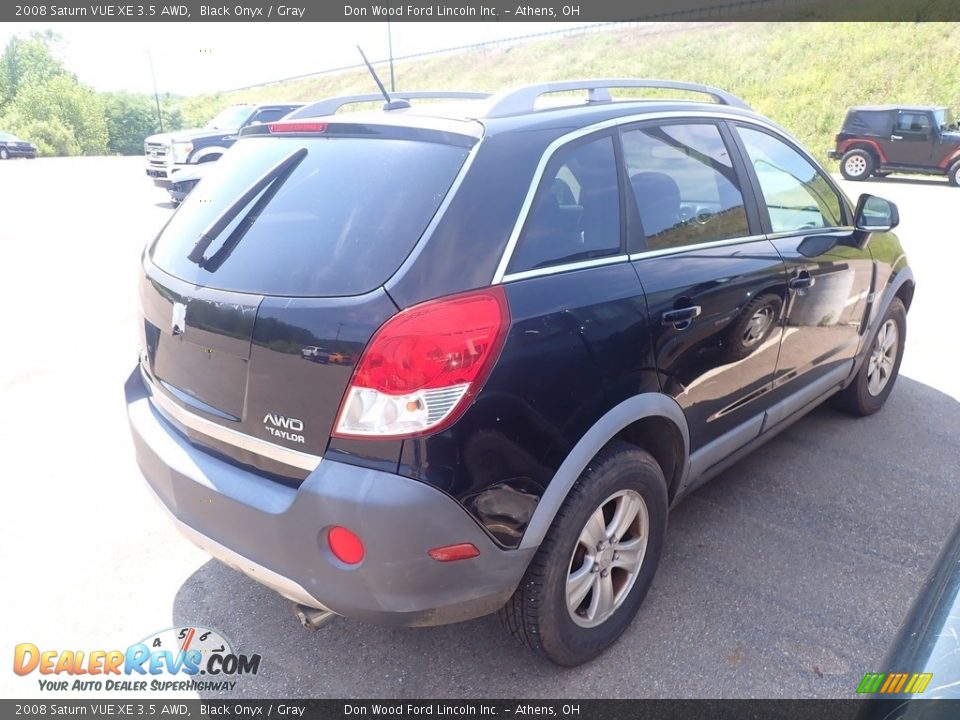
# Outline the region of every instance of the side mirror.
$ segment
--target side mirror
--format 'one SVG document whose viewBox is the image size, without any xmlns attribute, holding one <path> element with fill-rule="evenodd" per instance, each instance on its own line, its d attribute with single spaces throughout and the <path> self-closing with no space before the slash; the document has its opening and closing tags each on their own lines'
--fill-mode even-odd
<svg viewBox="0 0 960 720">
<path fill-rule="evenodd" d="M 867 194 L 862 194 L 858 201 L 855 213 L 855 229 L 861 233 L 879 233 L 888 232 L 899 225 L 899 213 L 896 205 L 885 199 Z"/>
</svg>

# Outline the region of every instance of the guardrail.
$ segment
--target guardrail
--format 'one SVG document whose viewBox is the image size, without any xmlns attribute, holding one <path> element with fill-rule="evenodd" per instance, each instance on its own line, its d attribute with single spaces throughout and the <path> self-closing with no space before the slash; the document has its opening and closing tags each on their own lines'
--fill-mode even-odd
<svg viewBox="0 0 960 720">
<path fill-rule="evenodd" d="M 731 17 L 757 11 L 809 4 L 818 0 L 738 0 L 717 5 L 640 17 L 630 21 L 606 22 L 588 24 L 514 36 L 397 56 L 393 56 L 393 63 L 397 63 L 471 51 L 501 48 L 554 37 L 561 37 L 628 28 L 646 28 L 642 35 L 651 35 L 688 30 L 703 29 L 703 25 L 695 27 L 683 27 L 680 23 L 694 21 L 715 21 L 720 18 Z M 360 62 L 233 88 L 221 92 L 229 93 L 327 75 L 331 75 L 365 68 L 364 64 Z M 391 62 L 389 57 L 370 61 L 376 66 Z M 725 22 L 710 22 L 707 27 L 728 24 Z M 671 22 L 679 24 L 675 26 L 663 27 Z"/>
</svg>

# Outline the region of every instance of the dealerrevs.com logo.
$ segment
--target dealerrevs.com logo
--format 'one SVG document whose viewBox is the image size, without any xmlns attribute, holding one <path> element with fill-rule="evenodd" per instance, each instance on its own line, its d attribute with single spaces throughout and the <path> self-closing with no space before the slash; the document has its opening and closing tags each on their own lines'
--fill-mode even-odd
<svg viewBox="0 0 960 720">
<path fill-rule="evenodd" d="M 40 691 L 233 691 L 241 675 L 257 675 L 262 657 L 258 654 L 247 655 L 235 653 L 231 644 L 217 631 L 199 627 L 171 628 L 152 634 L 122 650 L 43 650 L 31 643 L 21 643 L 15 646 L 13 668 L 16 675 L 27 676 L 37 672 Z"/>
</svg>

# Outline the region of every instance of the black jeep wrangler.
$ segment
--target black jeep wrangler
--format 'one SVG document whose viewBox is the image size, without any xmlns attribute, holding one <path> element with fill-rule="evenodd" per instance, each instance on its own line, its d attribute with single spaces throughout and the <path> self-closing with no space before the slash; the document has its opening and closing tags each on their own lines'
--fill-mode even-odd
<svg viewBox="0 0 960 720">
<path fill-rule="evenodd" d="M 960 185 L 960 133 L 949 109 L 945 107 L 893 106 L 863 106 L 850 108 L 841 131 L 835 137 L 836 147 L 828 153 L 831 158 L 840 159 L 840 172 L 846 180 L 861 181 L 872 175 L 883 177 L 894 172 L 946 175 L 952 185 Z"/>
<path fill-rule="evenodd" d="M 188 129 L 154 135 L 145 139 L 146 173 L 157 186 L 170 189 L 173 175 L 188 166 L 215 161 L 236 141 L 240 130 L 251 125 L 268 123 L 281 119 L 292 111 L 301 107 L 303 103 L 273 103 L 259 105 L 247 104 L 233 105 L 226 108 L 200 129 Z"/>
</svg>

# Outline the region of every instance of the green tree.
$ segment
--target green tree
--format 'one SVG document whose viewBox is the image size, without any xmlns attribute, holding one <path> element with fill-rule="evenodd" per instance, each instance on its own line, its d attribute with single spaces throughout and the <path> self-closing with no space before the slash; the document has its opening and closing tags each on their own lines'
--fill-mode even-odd
<svg viewBox="0 0 960 720">
<path fill-rule="evenodd" d="M 103 154 L 107 152 L 108 140 L 107 122 L 102 99 L 98 94 L 88 87 L 81 84 L 70 74 L 55 75 L 44 82 L 32 82 L 19 88 L 15 97 L 5 108 L 6 119 L 12 130 L 32 140 L 42 142 L 46 147 L 69 148 L 68 154 Z M 74 143 L 64 143 L 61 138 L 62 128 L 67 128 L 72 134 Z M 34 137 L 30 135 L 30 129 L 51 134 Z"/>
<path fill-rule="evenodd" d="M 121 92 L 103 94 L 108 134 L 107 150 L 112 154 L 139 154 L 143 152 L 144 139 L 158 130 L 156 111 L 153 99 L 145 95 Z"/>
<path fill-rule="evenodd" d="M 80 154 L 80 150 L 72 129 L 57 118 L 41 119 L 27 121 L 17 126 L 17 133 L 24 138 L 29 138 L 37 147 L 40 155 L 51 156 L 71 156 Z"/>
<path fill-rule="evenodd" d="M 43 33 L 34 32 L 27 38 L 15 36 L 10 39 L 0 58 L 0 114 L 12 100 L 21 88 L 44 83 L 60 75 L 70 75 L 60 60 L 55 56 L 53 51 L 60 41 L 59 36 L 49 30 Z"/>
</svg>

